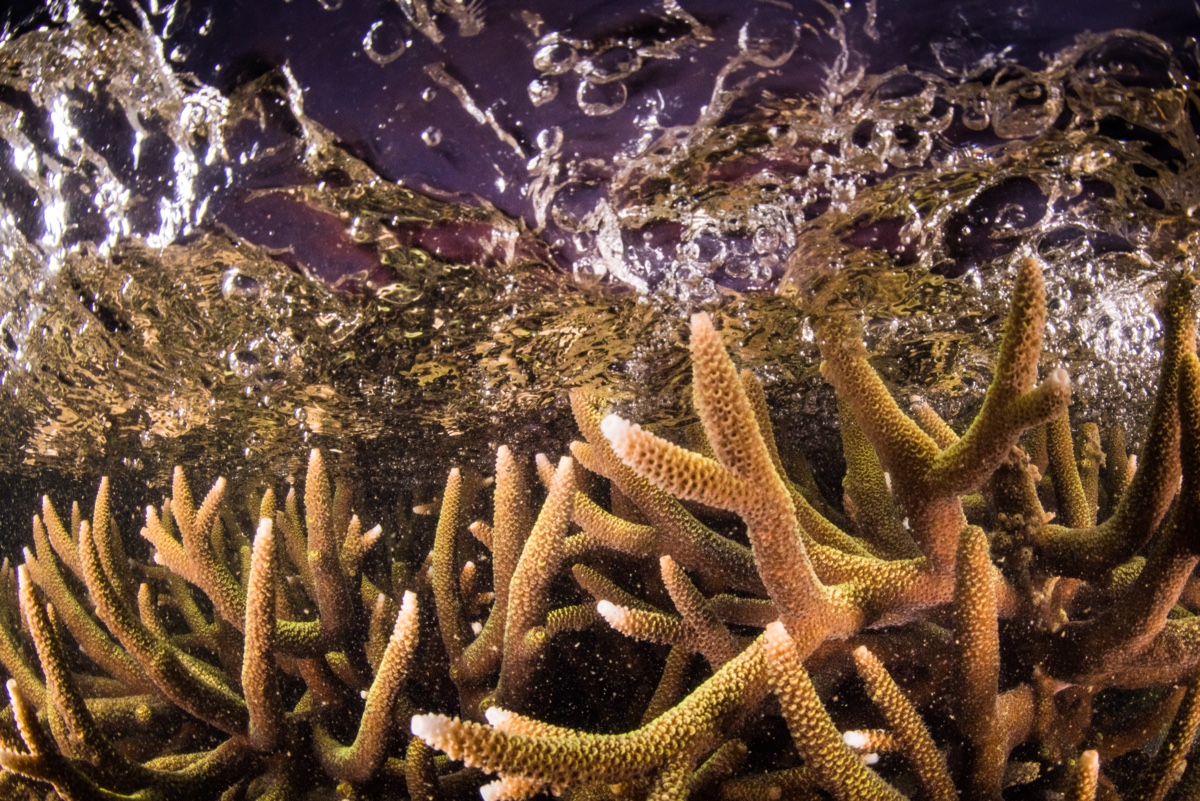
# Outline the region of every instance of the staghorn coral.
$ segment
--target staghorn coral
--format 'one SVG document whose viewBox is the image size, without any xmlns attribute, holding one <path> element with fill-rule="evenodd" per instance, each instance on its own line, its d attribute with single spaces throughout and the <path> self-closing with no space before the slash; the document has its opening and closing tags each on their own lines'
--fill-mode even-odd
<svg viewBox="0 0 1200 801">
<path fill-rule="evenodd" d="M 279 510 L 272 490 L 266 490 L 253 511 L 258 522 L 253 541 L 238 528 L 223 479 L 219 479 L 197 507 L 182 470 L 176 469 L 171 494 L 160 509 L 148 507 L 142 535 L 155 549 L 151 565 L 127 560 L 111 514 L 108 480 L 101 481 L 90 520 L 83 519 L 77 504 L 65 523 L 48 497 L 33 521 L 34 548 L 15 571 L 6 564 L 0 659 L 10 677 L 7 687 L 11 711 L 0 726 L 0 758 L 8 797 L 35 797 L 37 784 L 49 784 L 64 799 L 146 799 L 240 797 L 287 798 L 309 785 L 336 787 L 345 795 L 357 787 L 404 786 L 409 764 L 393 755 L 397 712 L 418 639 L 418 597 L 412 592 L 381 590 L 360 570 L 363 555 L 379 537 L 379 527 L 366 531 L 350 511 L 345 486 L 332 489 L 321 452 L 311 453 L 301 515 L 294 489 Z M 421 757 L 433 769 L 432 754 Z"/>
<path fill-rule="evenodd" d="M 89 521 L 75 507 L 65 523 L 48 499 L 34 522 L 34 550 L 5 579 L 0 661 L 8 672 L 11 724 L 0 726 L 0 760 L 10 792 L 34 795 L 45 782 L 65 799 L 168 798 L 447 798 L 479 789 L 487 800 L 547 794 L 580 799 L 905 798 L 1189 798 L 1200 788 L 1200 759 L 1190 758 L 1200 715 L 1200 607 L 1192 573 L 1200 559 L 1200 375 L 1190 274 L 1175 278 L 1162 304 L 1163 342 L 1157 401 L 1135 471 L 1120 429 L 1106 438 L 1092 420 L 1071 431 L 1068 376 L 1060 368 L 1037 380 L 1046 310 L 1040 262 L 1021 258 L 990 387 L 974 420 L 961 435 L 920 401 L 905 414 L 871 365 L 857 332 L 846 319 L 821 321 L 822 372 L 837 391 L 846 465 L 841 505 L 824 497 L 806 466 L 791 480 L 775 442 L 764 393 L 752 374 L 737 371 L 707 314 L 691 319 L 692 397 L 701 426 L 689 432 L 692 450 L 603 410 L 601 400 L 580 389 L 570 397 L 583 440 L 555 463 L 539 454 L 536 467 L 546 493 L 538 508 L 522 461 L 502 445 L 491 480 L 457 468 L 447 478 L 430 543 L 413 540 L 426 565 L 368 565 L 380 527 L 364 533 L 345 485 L 331 486 L 320 451 L 312 453 L 302 503 L 293 490 L 279 510 L 270 490 L 254 506 L 254 540 L 242 533 L 221 479 L 198 507 L 180 471 L 162 509 L 148 508 L 143 536 L 153 548 L 152 565 L 126 559 L 103 481 Z M 641 657 L 662 665 L 628 683 L 640 723 L 614 735 L 534 716 L 547 670 L 584 688 L 598 671 L 621 672 Z M 556 653 L 555 643 L 583 630 L 602 633 L 601 648 L 625 648 L 620 659 Z M 491 520 L 466 524 L 480 489 L 491 482 Z"/>
</svg>

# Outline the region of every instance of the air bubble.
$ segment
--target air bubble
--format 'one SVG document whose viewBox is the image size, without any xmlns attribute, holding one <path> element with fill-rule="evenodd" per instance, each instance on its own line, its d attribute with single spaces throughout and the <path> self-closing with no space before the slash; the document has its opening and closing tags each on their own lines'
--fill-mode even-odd
<svg viewBox="0 0 1200 801">
<path fill-rule="evenodd" d="M 577 102 L 581 111 L 588 116 L 605 116 L 616 112 L 623 108 L 627 99 L 627 90 L 625 84 L 621 82 L 602 84 L 596 84 L 586 81 L 581 81 L 577 90 Z"/>
<path fill-rule="evenodd" d="M 964 92 L 959 102 L 962 125 L 971 130 L 978 131 L 987 129 L 991 123 L 989 106 L 983 88 L 975 83 L 971 91 Z"/>
<path fill-rule="evenodd" d="M 386 66 L 400 57 L 407 49 L 409 43 L 405 39 L 402 32 L 394 29 L 385 29 L 383 19 L 373 23 L 364 37 L 362 45 L 364 51 L 373 62 L 381 66 Z"/>
<path fill-rule="evenodd" d="M 533 80 L 528 84 L 527 91 L 529 97 L 534 106 L 541 106 L 555 99 L 559 92 L 559 85 L 558 81 L 551 77 L 542 76 Z"/>
<path fill-rule="evenodd" d="M 438 92 L 432 87 L 425 87 L 421 93 L 421 99 L 426 102 L 429 102 L 436 98 Z"/>
<path fill-rule="evenodd" d="M 718 234 L 710 229 L 705 229 L 698 233 L 689 244 L 688 254 L 696 265 L 709 271 L 714 271 L 724 265 L 728 252 L 727 244 Z"/>
<path fill-rule="evenodd" d="M 551 153 L 556 152 L 561 148 L 563 140 L 563 130 L 558 126 L 553 126 L 539 132 L 536 137 L 536 143 L 540 152 L 545 153 Z"/>
<path fill-rule="evenodd" d="M 757 8 L 751 18 L 739 29 L 738 40 L 739 49 L 749 61 L 760 66 L 771 67 L 779 67 L 788 61 L 796 50 L 799 36 L 798 23 L 795 13 L 789 8 L 763 5 Z"/>
<path fill-rule="evenodd" d="M 762 255 L 773 253 L 779 248 L 781 241 L 781 237 L 778 231 L 766 226 L 758 228 L 754 233 L 753 238 L 753 247 L 755 252 Z"/>
<path fill-rule="evenodd" d="M 221 286 L 223 296 L 228 299 L 239 298 L 247 299 L 257 297 L 261 291 L 261 286 L 259 281 L 253 277 L 242 273 L 237 268 L 231 268 L 225 272 Z"/>
<path fill-rule="evenodd" d="M 535 52 L 533 59 L 533 65 L 537 70 L 548 75 L 559 75 L 567 72 L 574 68 L 579 58 L 575 48 L 566 42 L 554 41 L 540 46 Z"/>
<path fill-rule="evenodd" d="M 421 139 L 428 147 L 436 147 L 442 142 L 442 133 L 438 127 L 431 126 L 424 129 L 421 133 Z"/>
<path fill-rule="evenodd" d="M 598 84 L 609 83 L 624 79 L 637 71 L 642 65 L 642 58 L 631 48 L 618 46 L 610 48 L 579 63 L 576 69 L 587 81 Z"/>
<path fill-rule="evenodd" d="M 994 80 L 988 98 L 991 111 L 991 120 L 993 131 L 1002 138 L 1024 138 L 1037 135 L 1048 129 L 1061 113 L 1063 103 L 1061 86 L 1056 82 L 1048 83 L 1024 68 L 1010 66 L 1001 71 Z"/>
<path fill-rule="evenodd" d="M 250 351 L 246 350 L 232 352 L 229 355 L 228 360 L 231 371 L 238 377 L 244 379 L 251 378 L 257 371 L 260 364 L 260 360 L 257 355 Z"/>
<path fill-rule="evenodd" d="M 572 269 L 575 280 L 584 286 L 595 286 L 602 280 L 607 273 L 607 267 L 603 259 L 589 255 L 576 260 Z"/>
</svg>

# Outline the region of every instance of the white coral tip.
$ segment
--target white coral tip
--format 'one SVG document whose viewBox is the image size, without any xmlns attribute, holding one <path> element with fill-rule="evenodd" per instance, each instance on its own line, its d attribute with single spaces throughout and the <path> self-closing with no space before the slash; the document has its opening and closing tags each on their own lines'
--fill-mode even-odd
<svg viewBox="0 0 1200 801">
<path fill-rule="evenodd" d="M 485 718 L 489 724 L 498 729 L 502 729 L 505 724 L 512 720 L 514 713 L 499 707 L 492 706 L 485 710 Z"/>
<path fill-rule="evenodd" d="M 1056 387 L 1069 390 L 1071 385 L 1069 374 L 1066 369 L 1062 367 L 1058 367 L 1050 373 L 1045 382 Z"/>
<path fill-rule="evenodd" d="M 785 627 L 780 620 L 775 620 L 768 624 L 765 631 L 766 637 L 776 641 L 790 639 Z"/>
<path fill-rule="evenodd" d="M 440 743 L 445 739 L 449 731 L 451 719 L 439 714 L 425 714 L 413 716 L 410 723 L 411 733 L 415 736 L 420 738 L 433 747 L 440 747 Z"/>
<path fill-rule="evenodd" d="M 868 738 L 862 731 L 849 730 L 843 733 L 842 737 L 845 744 L 852 749 L 860 749 L 865 748 L 868 744 Z"/>
<path fill-rule="evenodd" d="M 633 424 L 618 415 L 609 413 L 600 423 L 602 433 L 609 441 L 616 452 L 620 455 L 624 449 L 629 432 L 634 428 Z"/>
<path fill-rule="evenodd" d="M 596 610 L 614 629 L 622 630 L 626 623 L 628 618 L 628 610 L 607 600 L 602 600 L 597 603 Z"/>
<path fill-rule="evenodd" d="M 693 333 L 702 328 L 713 328 L 713 324 L 711 318 L 708 313 L 703 311 L 692 314 L 690 318 L 690 327 Z"/>
</svg>

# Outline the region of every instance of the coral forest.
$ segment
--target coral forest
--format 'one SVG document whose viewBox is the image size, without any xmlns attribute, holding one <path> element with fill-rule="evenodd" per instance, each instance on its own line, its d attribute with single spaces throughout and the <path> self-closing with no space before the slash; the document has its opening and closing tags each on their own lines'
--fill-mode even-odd
<svg viewBox="0 0 1200 801">
<path fill-rule="evenodd" d="M 691 319 L 692 402 L 697 424 L 666 431 L 610 413 L 604 397 L 578 389 L 569 398 L 581 436 L 564 455 L 521 454 L 501 445 L 493 468 L 465 465 L 448 475 L 424 540 L 400 522 L 360 520 L 353 490 L 319 449 L 295 485 L 237 493 L 221 478 L 202 496 L 178 467 L 167 499 L 146 509 L 140 541 L 117 529 L 107 479 L 89 508 L 48 496 L 33 516 L 31 545 L 0 579 L 0 661 L 7 676 L 7 707 L 0 719 L 0 792 L 5 798 L 120 799 L 639 799 L 1141 799 L 1194 798 L 1200 794 L 1200 761 L 1191 755 L 1200 715 L 1200 588 L 1191 575 L 1200 558 L 1200 367 L 1195 350 L 1194 276 L 1176 274 L 1158 306 L 1163 338 L 1154 409 L 1143 432 L 1072 407 L 1070 378 L 1041 347 L 1047 314 L 1041 261 L 1026 255 L 1012 262 L 1011 307 L 998 338 L 991 382 L 969 427 L 957 431 L 919 398 L 895 398 L 874 367 L 853 319 L 818 321 L 823 376 L 836 389 L 845 473 L 833 498 L 798 455 L 779 452 L 763 390 L 704 312 Z M 546 682 L 573 688 L 570 708 L 543 704 Z M 401 546 L 381 555 L 387 527 Z"/>
</svg>

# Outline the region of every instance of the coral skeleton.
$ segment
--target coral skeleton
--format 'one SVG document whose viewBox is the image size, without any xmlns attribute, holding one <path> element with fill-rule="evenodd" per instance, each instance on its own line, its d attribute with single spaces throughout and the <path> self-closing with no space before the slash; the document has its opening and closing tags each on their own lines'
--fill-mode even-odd
<svg viewBox="0 0 1200 801">
<path fill-rule="evenodd" d="M 841 498 L 826 498 L 808 465 L 786 472 L 762 387 L 750 371 L 739 371 L 707 313 L 691 318 L 692 401 L 699 423 L 683 448 L 673 435 L 606 411 L 603 399 L 579 389 L 569 398 L 582 436 L 557 462 L 538 454 L 535 472 L 504 445 L 488 480 L 466 467 L 449 472 L 426 541 L 408 530 L 410 561 L 379 553 L 387 524 L 364 531 L 346 482 L 331 482 L 322 452 L 312 451 L 302 492 L 290 490 L 281 506 L 268 488 L 241 514 L 220 478 L 198 506 L 180 469 L 164 504 L 146 509 L 143 534 L 151 559 L 131 559 L 114 524 L 108 480 L 102 481 L 89 520 L 76 504 L 65 518 L 48 498 L 33 519 L 33 546 L 0 582 L 0 653 L 10 701 L 0 724 L 0 791 L 12 798 L 115 799 L 523 799 L 781 799 L 1186 799 L 1200 794 L 1200 593 L 1192 575 L 1200 556 L 1200 378 L 1191 274 L 1174 277 L 1161 304 L 1162 356 L 1155 403 L 1137 458 L 1126 451 L 1126 431 L 1070 407 L 1071 384 L 1063 369 L 1040 369 L 1047 312 L 1041 262 L 1019 257 L 991 382 L 972 422 L 958 432 L 919 398 L 906 413 L 874 368 L 850 319 L 820 320 L 821 373 L 836 391 L 845 468 Z M 546 682 L 579 686 L 581 699 L 605 698 L 597 686 L 623 687 L 629 696 L 600 715 L 543 704 Z M 469 520 L 475 506 L 490 510 L 490 520 Z"/>
</svg>

